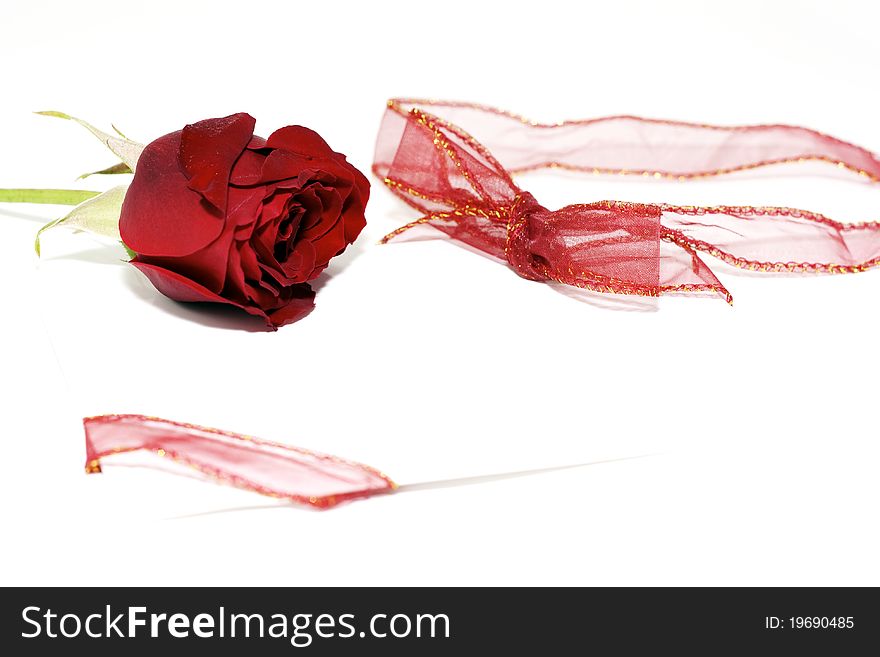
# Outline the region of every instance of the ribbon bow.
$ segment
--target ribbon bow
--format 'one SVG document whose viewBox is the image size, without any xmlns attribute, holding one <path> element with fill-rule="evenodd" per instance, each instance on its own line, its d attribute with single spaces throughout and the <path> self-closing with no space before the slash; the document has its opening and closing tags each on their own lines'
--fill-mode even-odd
<svg viewBox="0 0 880 657">
<path fill-rule="evenodd" d="M 558 168 L 602 174 L 625 174 L 685 180 L 725 174 L 776 164 L 819 160 L 853 172 L 871 182 L 880 182 L 880 160 L 866 149 L 802 127 L 779 125 L 728 127 L 621 116 L 544 125 L 493 108 L 462 103 L 397 99 L 389 101 L 378 137 L 373 171 L 394 192 L 423 215 L 386 236 L 383 243 L 418 225 L 427 224 L 487 254 L 506 261 L 519 276 L 538 281 L 552 281 L 595 291 L 656 297 L 668 293 L 713 294 L 732 302 L 732 296 L 698 254 L 705 253 L 740 268 L 768 272 L 854 273 L 880 264 L 880 222 L 845 224 L 813 212 L 782 207 L 730 206 L 701 207 L 604 201 L 549 210 L 513 181 L 514 174 L 544 168 Z"/>
</svg>

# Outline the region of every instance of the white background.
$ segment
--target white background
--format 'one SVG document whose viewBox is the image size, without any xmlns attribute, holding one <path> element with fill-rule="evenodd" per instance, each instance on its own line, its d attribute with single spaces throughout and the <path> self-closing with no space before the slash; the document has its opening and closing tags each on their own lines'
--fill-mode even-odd
<svg viewBox="0 0 880 657">
<path fill-rule="evenodd" d="M 376 246 L 377 238 L 414 216 L 375 180 L 366 232 L 325 278 L 314 314 L 271 335 L 230 313 L 204 312 L 163 299 L 122 258 L 121 248 L 62 230 L 47 234 L 39 262 L 32 251 L 33 232 L 63 208 L 7 205 L 0 208 L 2 444 L 2 584 L 606 584 L 878 585 L 877 322 L 880 275 L 756 278 L 712 262 L 737 301 L 732 309 L 717 300 L 663 298 L 657 307 L 608 308 L 605 299 L 582 304 L 440 239 Z M 395 95 L 485 102 L 546 121 L 621 113 L 721 123 L 779 122 L 803 124 L 880 151 L 877 121 L 877 14 L 874 3 L 540 2 L 150 2 L 29 2 L 5 2 L 0 32 L 3 98 L 0 108 L 0 186 L 107 188 L 120 179 L 73 182 L 77 174 L 111 164 L 113 158 L 76 125 L 33 115 L 34 110 L 59 109 L 147 141 L 199 119 L 248 110 L 262 135 L 290 122 L 310 125 L 366 172 L 385 99 Z M 142 412 L 244 432 L 365 461 L 407 484 L 641 456 L 631 459 L 522 476 L 453 482 L 316 512 L 149 468 L 108 466 L 102 476 L 84 476 L 83 414 Z M 531 175 L 521 182 L 550 207 L 605 198 L 669 202 L 793 205 L 852 221 L 878 219 L 880 189 L 822 169 L 789 169 L 686 184 L 580 176 Z"/>
</svg>

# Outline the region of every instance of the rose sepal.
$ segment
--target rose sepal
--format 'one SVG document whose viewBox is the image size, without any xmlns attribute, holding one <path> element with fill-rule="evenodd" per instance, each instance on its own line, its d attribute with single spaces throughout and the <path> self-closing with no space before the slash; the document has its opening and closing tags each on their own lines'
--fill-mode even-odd
<svg viewBox="0 0 880 657">
<path fill-rule="evenodd" d="M 40 240 L 45 231 L 61 225 L 120 241 L 119 219 L 127 185 L 121 185 L 104 192 L 81 190 L 39 189 L 10 189 L 0 190 L 0 202 L 55 204 L 76 206 L 67 214 L 49 222 L 40 228 L 35 237 L 34 247 L 37 255 L 41 253 Z M 117 136 L 105 132 L 83 120 L 55 110 L 36 112 L 36 114 L 74 121 L 88 130 L 119 158 L 120 162 L 100 170 L 82 174 L 78 180 L 94 175 L 125 174 L 133 173 L 144 145 L 127 138 L 114 126 Z M 133 258 L 134 253 L 126 246 L 126 249 Z"/>
<path fill-rule="evenodd" d="M 79 204 L 67 215 L 49 222 L 39 229 L 36 235 L 34 245 L 35 251 L 38 257 L 41 253 L 40 240 L 42 233 L 49 229 L 62 225 L 77 230 L 81 230 L 121 242 L 119 231 L 119 219 L 123 202 L 128 186 L 124 185 L 115 187 L 88 199 Z"/>
</svg>

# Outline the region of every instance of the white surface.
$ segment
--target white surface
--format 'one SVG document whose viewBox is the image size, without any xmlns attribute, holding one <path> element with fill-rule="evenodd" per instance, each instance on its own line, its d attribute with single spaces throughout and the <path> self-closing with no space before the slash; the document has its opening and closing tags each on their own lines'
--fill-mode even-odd
<svg viewBox="0 0 880 657">
<path fill-rule="evenodd" d="M 165 300 L 132 268 L 120 262 L 121 249 L 61 230 L 46 234 L 41 262 L 31 252 L 34 230 L 62 208 L 2 205 L 2 281 L 3 517 L 2 584 L 880 584 L 876 412 L 878 271 L 852 277 L 760 278 L 717 267 L 737 302 L 663 298 L 657 312 L 627 312 L 575 301 L 442 240 L 376 246 L 379 237 L 413 215 L 375 180 L 367 230 L 320 291 L 313 315 L 274 334 L 242 331 L 230 314 L 209 314 Z M 107 2 L 44 3 L 6 2 L 0 36 L 4 94 L 0 117 L 0 186 L 71 187 L 76 174 L 110 164 L 113 158 L 76 125 L 29 114 L 32 110 L 59 109 L 146 141 L 198 119 L 248 110 L 264 135 L 288 122 L 310 125 L 366 172 L 386 97 L 425 96 L 486 102 L 545 121 L 623 113 L 724 123 L 779 122 L 805 124 L 880 151 L 876 114 L 877 10 L 867 3 L 735 3 L 719 9 L 707 3 L 387 3 L 153 3 L 136 7 Z M 436 487 L 359 502 L 323 514 L 292 508 L 252 494 L 146 469 L 108 466 L 103 477 L 83 475 L 82 415 L 111 412 L 149 413 L 259 435 L 364 461 L 408 484 L 651 454 L 647 457 L 520 477 Z M 522 183 L 549 206 L 604 198 L 672 202 L 795 205 L 847 220 L 877 219 L 880 188 L 792 169 L 707 182 L 679 184 L 534 174 Z M 82 182 L 82 188 L 110 187 L 117 179 Z"/>
</svg>

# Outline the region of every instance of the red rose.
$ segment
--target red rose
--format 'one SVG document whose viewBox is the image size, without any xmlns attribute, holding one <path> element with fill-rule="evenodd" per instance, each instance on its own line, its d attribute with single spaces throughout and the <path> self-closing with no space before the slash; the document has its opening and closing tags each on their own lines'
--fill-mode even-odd
<svg viewBox="0 0 880 657">
<path fill-rule="evenodd" d="M 297 125 L 276 130 L 267 140 L 253 135 L 255 119 L 243 112 L 228 117 L 201 121 L 148 144 L 137 162 L 136 173 L 124 200 L 119 224 L 122 240 L 136 255 L 132 262 L 160 292 L 177 301 L 225 302 L 265 319 L 273 329 L 304 317 L 314 306 L 314 293 L 307 283 L 323 271 L 330 260 L 355 240 L 365 225 L 364 211 L 369 195 L 369 181 L 340 154 L 334 152 L 317 133 Z"/>
</svg>

